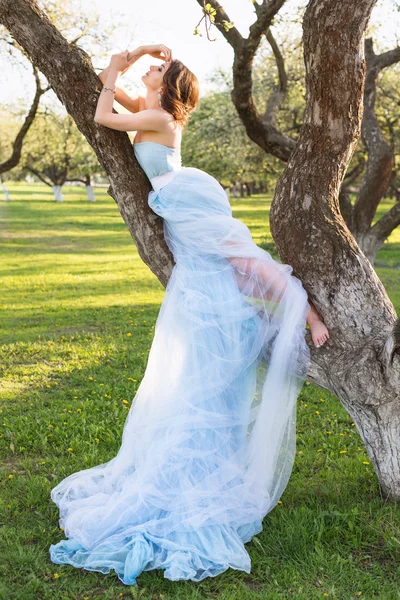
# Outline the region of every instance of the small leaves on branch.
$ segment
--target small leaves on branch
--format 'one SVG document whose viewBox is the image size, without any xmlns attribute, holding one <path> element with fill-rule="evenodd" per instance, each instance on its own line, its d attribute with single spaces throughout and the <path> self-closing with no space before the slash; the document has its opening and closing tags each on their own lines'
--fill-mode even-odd
<svg viewBox="0 0 400 600">
<path fill-rule="evenodd" d="M 194 30 L 192 35 L 198 35 L 202 37 L 199 27 L 204 19 L 204 23 L 208 41 L 216 41 L 217 38 L 211 39 L 209 35 L 210 27 L 214 24 L 221 24 L 224 28 L 226 32 L 233 27 L 234 27 L 234 23 L 223 19 L 221 23 L 216 23 L 215 18 L 218 10 L 204 0 L 203 1 L 203 15 Z"/>
</svg>

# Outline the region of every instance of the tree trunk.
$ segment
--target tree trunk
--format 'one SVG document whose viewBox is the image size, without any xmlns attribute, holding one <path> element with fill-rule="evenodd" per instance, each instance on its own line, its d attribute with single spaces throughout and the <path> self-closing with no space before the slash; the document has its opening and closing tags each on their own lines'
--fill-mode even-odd
<svg viewBox="0 0 400 600">
<path fill-rule="evenodd" d="M 53 185 L 52 188 L 54 196 L 56 202 L 63 202 L 63 200 L 62 189 L 60 185 Z"/>
<path fill-rule="evenodd" d="M 400 500 L 400 392 L 399 388 L 400 360 L 398 353 L 400 342 L 400 322 L 381 282 L 349 231 L 339 209 L 339 190 L 360 132 L 362 113 L 362 99 L 365 68 L 363 36 L 374 0 L 360 0 L 354 4 L 345 0 L 310 0 L 303 23 L 306 73 L 306 112 L 298 142 L 278 183 L 270 211 L 271 231 L 282 260 L 292 265 L 330 331 L 330 339 L 319 349 L 310 346 L 313 362 L 308 378 L 336 394 L 353 419 L 375 468 L 384 494 L 393 499 Z"/>
<path fill-rule="evenodd" d="M 92 147 L 110 179 L 109 192 L 116 202 L 123 218 L 137 246 L 139 254 L 165 287 L 169 279 L 174 262 L 172 255 L 164 239 L 162 219 L 152 212 L 147 203 L 147 197 L 151 187 L 147 178 L 136 159 L 127 133 L 113 130 L 94 123 L 94 115 L 102 85 L 94 71 L 89 56 L 79 47 L 69 44 L 43 12 L 35 0 L 0 0 L 0 21 L 27 53 L 34 64 L 42 71 L 58 98 L 75 121 L 77 126 Z"/>
<path fill-rule="evenodd" d="M 2 181 L 1 181 L 3 193 L 4 193 L 5 199 L 7 201 L 11 201 L 11 199 L 8 191 L 6 187 L 4 182 Z"/>
<path fill-rule="evenodd" d="M 86 187 L 87 194 L 89 202 L 95 202 L 96 200 L 95 198 L 93 186 L 91 184 L 87 184 Z"/>
</svg>

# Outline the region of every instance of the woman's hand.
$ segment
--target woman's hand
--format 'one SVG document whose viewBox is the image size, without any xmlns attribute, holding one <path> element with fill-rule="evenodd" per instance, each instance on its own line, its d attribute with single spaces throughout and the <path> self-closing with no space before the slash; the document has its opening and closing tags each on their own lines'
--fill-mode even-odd
<svg viewBox="0 0 400 600">
<path fill-rule="evenodd" d="M 141 55 L 145 54 L 144 49 L 146 47 L 140 46 L 136 50 L 129 52 L 128 50 L 112 55 L 110 62 L 110 67 L 118 71 L 121 75 L 125 73 L 132 65 Z"/>
<path fill-rule="evenodd" d="M 146 45 L 142 47 L 144 53 L 149 55 L 155 58 L 169 62 L 173 60 L 172 57 L 172 53 L 171 49 L 163 44 L 158 44 L 154 45 Z"/>
</svg>

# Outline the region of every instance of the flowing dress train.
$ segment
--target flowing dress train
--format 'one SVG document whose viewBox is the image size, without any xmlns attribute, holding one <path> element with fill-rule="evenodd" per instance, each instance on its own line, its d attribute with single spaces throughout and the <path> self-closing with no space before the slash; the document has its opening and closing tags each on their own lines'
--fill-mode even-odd
<svg viewBox="0 0 400 600">
<path fill-rule="evenodd" d="M 251 562 L 244 544 L 262 529 L 262 518 L 275 507 L 287 484 L 293 466 L 296 441 L 296 399 L 308 372 L 310 355 L 305 339 L 306 317 L 310 307 L 305 289 L 288 264 L 281 264 L 255 244 L 246 225 L 234 217 L 224 189 L 213 177 L 198 169 L 169 162 L 167 170 L 176 170 L 175 177 L 160 189 L 149 192 L 148 203 L 152 210 L 163 218 L 165 239 L 176 260 L 158 316 L 147 366 L 125 422 L 120 449 L 111 461 L 66 476 L 50 493 L 58 508 L 66 539 L 50 547 L 50 560 L 108 574 L 112 568 L 124 584 L 134 584 L 141 571 L 162 568 L 166 579 L 199 581 L 232 568 L 250 572 Z M 162 144 L 143 145 L 147 158 L 142 160 L 151 178 L 163 173 L 162 168 L 149 169 L 168 152 Z"/>
</svg>

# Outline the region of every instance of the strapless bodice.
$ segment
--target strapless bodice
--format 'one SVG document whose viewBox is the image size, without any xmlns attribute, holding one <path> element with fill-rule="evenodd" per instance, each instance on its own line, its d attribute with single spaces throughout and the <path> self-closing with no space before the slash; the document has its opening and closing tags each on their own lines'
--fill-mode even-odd
<svg viewBox="0 0 400 600">
<path fill-rule="evenodd" d="M 150 180 L 163 174 L 169 171 L 180 170 L 182 169 L 181 153 L 179 149 L 170 147 L 156 142 L 147 141 L 149 142 L 139 142 L 133 144 L 134 151 L 136 158 Z"/>
</svg>

